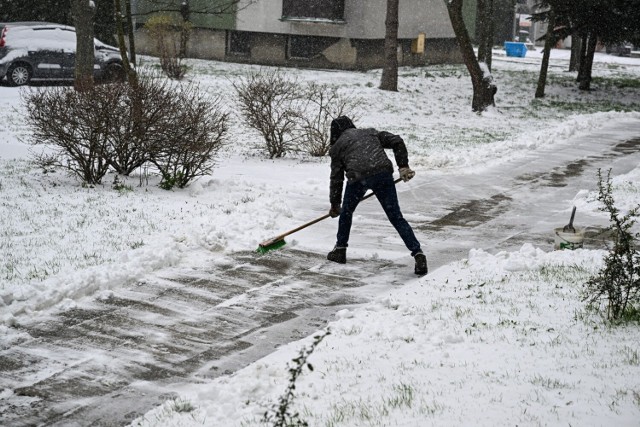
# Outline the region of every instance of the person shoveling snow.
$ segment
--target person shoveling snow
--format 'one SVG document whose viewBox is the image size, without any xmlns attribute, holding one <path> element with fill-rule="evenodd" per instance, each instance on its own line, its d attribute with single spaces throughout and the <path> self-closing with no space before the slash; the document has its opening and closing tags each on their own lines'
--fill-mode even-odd
<svg viewBox="0 0 640 427">
<path fill-rule="evenodd" d="M 384 131 L 378 131 L 374 129 L 357 129 L 350 118 L 346 116 L 341 116 L 331 121 L 330 146 L 329 154 L 331 158 L 330 197 L 331 207 L 328 214 L 332 217 L 339 217 L 337 239 L 334 249 L 327 255 L 327 259 L 339 263 L 346 263 L 346 253 L 352 223 L 353 213 L 369 188 L 379 201 L 393 227 L 394 226 L 415 260 L 415 274 L 422 276 L 428 273 L 427 260 L 415 235 L 412 228 L 402 215 L 399 205 L 393 177 L 394 167 L 383 149 L 392 149 L 402 179 L 405 183 L 415 176 L 415 172 L 409 168 L 407 150 L 403 140 L 400 136 Z M 347 182 L 341 204 L 343 184 L 346 175 Z"/>
</svg>

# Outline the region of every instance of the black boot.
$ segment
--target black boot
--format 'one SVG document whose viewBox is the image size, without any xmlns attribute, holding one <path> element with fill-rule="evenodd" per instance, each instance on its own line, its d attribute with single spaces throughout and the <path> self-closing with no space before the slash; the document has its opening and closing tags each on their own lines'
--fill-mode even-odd
<svg viewBox="0 0 640 427">
<path fill-rule="evenodd" d="M 422 276 L 427 274 L 428 272 L 427 261 L 425 254 L 421 252 L 420 252 L 415 255 L 414 254 L 415 263 L 415 267 L 414 271 L 416 275 Z"/>
<path fill-rule="evenodd" d="M 329 260 L 337 263 L 344 264 L 346 263 L 346 247 L 337 247 L 336 245 L 332 251 L 328 253 L 327 258 Z"/>
</svg>

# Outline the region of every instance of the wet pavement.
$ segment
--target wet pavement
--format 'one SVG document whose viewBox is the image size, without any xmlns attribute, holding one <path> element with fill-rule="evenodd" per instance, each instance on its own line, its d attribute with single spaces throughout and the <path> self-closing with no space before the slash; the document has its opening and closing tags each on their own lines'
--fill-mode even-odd
<svg viewBox="0 0 640 427">
<path fill-rule="evenodd" d="M 421 189 L 411 190 L 412 195 L 422 192 L 429 195 L 423 201 L 413 196 L 411 209 L 435 211 L 435 217 L 424 221 L 412 221 L 416 229 L 424 235 L 431 249 L 429 253 L 430 265 L 436 267 L 467 256 L 470 248 L 481 248 L 492 253 L 519 248 L 523 243 L 531 243 L 545 250 L 552 250 L 554 241 L 553 229 L 569 223 L 573 198 L 583 189 L 596 190 L 598 168 L 606 175 L 606 171 L 612 169 L 612 175 L 626 174 L 640 163 L 640 136 L 640 123 L 632 123 L 625 129 L 604 129 L 585 137 L 572 138 L 563 145 L 529 154 L 523 158 L 483 170 L 480 174 L 449 175 L 435 176 Z M 602 230 L 608 225 L 606 218 L 577 210 L 575 225 L 585 230 L 585 248 L 606 248 L 606 238 Z"/>
<path fill-rule="evenodd" d="M 199 270 L 172 268 L 150 275 L 143 280 L 50 318 L 23 322 L 18 328 L 24 338 L 9 348 L 0 348 L 0 389 L 13 389 L 14 395 L 0 401 L 0 424 L 8 426 L 101 426 L 124 425 L 172 396 L 172 384 L 204 381 L 234 371 L 266 355 L 281 345 L 304 337 L 323 327 L 338 310 L 369 301 L 372 297 L 415 278 L 408 257 L 388 260 L 350 258 L 347 265 L 336 265 L 324 260 L 325 254 L 286 248 L 262 256 L 250 251 L 231 254 Z M 491 252 L 514 249 L 527 242 L 551 250 L 553 243 L 552 229 L 567 224 L 572 200 L 580 189 L 595 189 L 597 168 L 623 175 L 640 163 L 640 139 L 628 135 L 640 135 L 640 122 L 622 130 L 607 129 L 494 167 L 487 168 L 478 173 L 427 174 L 399 191 L 403 210 L 426 248 L 431 269 L 467 256 L 470 248 L 482 248 Z M 385 240 L 389 225 L 376 204 L 362 205 L 359 211 L 366 234 L 358 237 L 359 243 L 393 251 L 398 242 Z M 602 219 L 578 211 L 576 225 L 588 228 L 587 247 L 603 247 Z"/>
</svg>

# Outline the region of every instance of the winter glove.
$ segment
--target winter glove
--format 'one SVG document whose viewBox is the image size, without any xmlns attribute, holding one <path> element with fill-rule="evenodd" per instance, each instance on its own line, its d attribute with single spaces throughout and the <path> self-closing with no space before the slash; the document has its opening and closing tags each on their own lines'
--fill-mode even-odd
<svg viewBox="0 0 640 427">
<path fill-rule="evenodd" d="M 329 211 L 329 216 L 333 218 L 337 217 L 340 215 L 341 211 L 341 206 L 339 205 L 332 205 Z"/>
<path fill-rule="evenodd" d="M 406 167 L 399 168 L 400 178 L 405 182 L 407 182 L 415 176 L 415 171 L 411 170 L 408 166 Z"/>
</svg>

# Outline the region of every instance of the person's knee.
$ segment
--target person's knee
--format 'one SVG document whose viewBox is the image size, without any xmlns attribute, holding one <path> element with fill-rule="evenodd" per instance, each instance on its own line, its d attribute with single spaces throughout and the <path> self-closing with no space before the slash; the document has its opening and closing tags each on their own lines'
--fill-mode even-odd
<svg viewBox="0 0 640 427">
<path fill-rule="evenodd" d="M 402 219 L 402 214 L 400 209 L 397 203 L 389 203 L 385 205 L 384 206 L 385 212 L 387 212 L 387 215 L 390 217 Z"/>
</svg>

